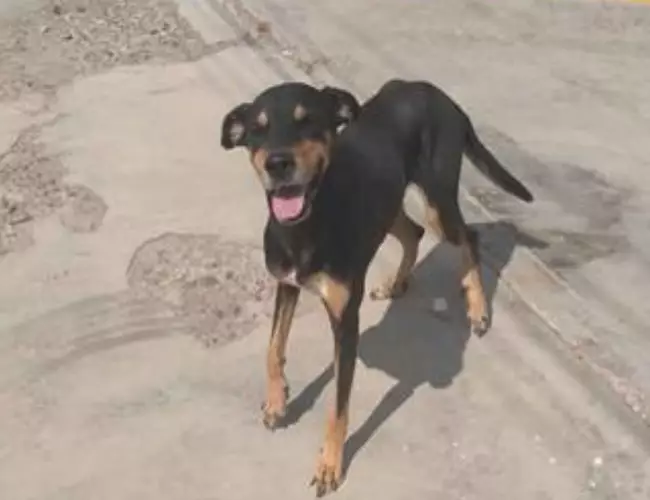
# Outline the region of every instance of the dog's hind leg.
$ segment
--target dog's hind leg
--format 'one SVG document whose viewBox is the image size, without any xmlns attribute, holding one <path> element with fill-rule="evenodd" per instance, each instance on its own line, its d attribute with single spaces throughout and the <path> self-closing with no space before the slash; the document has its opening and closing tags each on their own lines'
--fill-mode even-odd
<svg viewBox="0 0 650 500">
<path fill-rule="evenodd" d="M 468 122 L 462 117 L 449 125 L 444 134 L 433 141 L 425 142 L 427 146 L 419 171 L 418 185 L 424 192 L 426 202 L 426 223 L 438 236 L 460 248 L 462 257 L 461 276 L 461 284 L 465 297 L 468 316 L 472 331 L 479 336 L 484 334 L 489 326 L 487 303 L 481 278 L 477 234 L 467 227 L 458 204 L 458 190 L 463 153 L 465 145 Z"/>
<path fill-rule="evenodd" d="M 419 243 L 425 231 L 407 216 L 403 209 L 400 210 L 389 232 L 399 241 L 402 247 L 402 258 L 397 271 L 395 275 L 380 285 L 371 290 L 370 294 L 370 298 L 374 300 L 379 300 L 399 297 L 406 291 L 413 266 L 417 260 Z"/>
<path fill-rule="evenodd" d="M 456 203 L 450 203 L 445 207 L 446 217 L 443 224 L 440 209 L 430 201 L 426 208 L 426 220 L 428 225 L 441 239 L 445 239 L 461 249 L 461 284 L 465 298 L 468 318 L 473 333 L 479 336 L 483 335 L 489 327 L 488 308 L 480 272 L 480 264 L 477 233 L 466 225 L 459 208 Z M 453 225 L 453 230 L 448 227 Z"/>
<path fill-rule="evenodd" d="M 478 242 L 478 234 L 470 228 L 466 228 L 464 232 L 461 244 L 462 260 L 462 276 L 461 281 L 466 301 L 469 319 L 472 331 L 475 335 L 480 336 L 484 335 L 487 331 L 489 327 L 488 307 L 480 273 L 480 266 Z"/>
</svg>

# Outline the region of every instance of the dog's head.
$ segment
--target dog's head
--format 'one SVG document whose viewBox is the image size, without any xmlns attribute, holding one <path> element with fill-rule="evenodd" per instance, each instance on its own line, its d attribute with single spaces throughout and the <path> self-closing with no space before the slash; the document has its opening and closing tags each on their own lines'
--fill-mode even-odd
<svg viewBox="0 0 650 500">
<path fill-rule="evenodd" d="M 339 128 L 350 123 L 357 117 L 360 107 L 355 97 L 341 89 L 326 87 L 320 90 L 303 83 L 293 82 L 279 84 L 264 91 L 251 102 L 239 104 L 223 118 L 221 144 L 227 150 L 241 146 L 249 151 L 252 164 L 256 171 L 265 190 L 271 214 L 282 224 L 292 224 L 307 218 L 310 214 L 311 204 L 329 164 L 332 141 Z"/>
</svg>

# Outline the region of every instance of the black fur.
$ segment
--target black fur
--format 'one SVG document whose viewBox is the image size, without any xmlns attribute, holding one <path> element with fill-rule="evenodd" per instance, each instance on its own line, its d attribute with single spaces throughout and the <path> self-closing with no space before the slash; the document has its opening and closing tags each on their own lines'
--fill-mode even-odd
<svg viewBox="0 0 650 500">
<path fill-rule="evenodd" d="M 470 262 L 478 263 L 477 238 L 465 225 L 458 203 L 458 190 L 462 156 L 466 154 L 483 174 L 507 191 L 526 201 L 532 201 L 531 193 L 503 167 L 479 140 L 468 117 L 444 92 L 429 83 L 391 80 L 359 109 L 356 99 L 344 90 L 328 88 L 321 90 L 299 83 L 282 84 L 266 90 L 252 102 L 239 105 L 224 118 L 221 143 L 226 149 L 244 145 L 254 156 L 262 150 L 264 158 L 273 158 L 273 162 L 256 166 L 266 189 L 270 209 L 276 198 L 297 193 L 305 198 L 305 205 L 295 218 L 281 220 L 271 208 L 264 234 L 266 266 L 280 281 L 271 346 L 280 331 L 284 342 L 289 331 L 277 330 L 282 307 L 295 304 L 297 294 L 283 302 L 286 286 L 310 287 L 322 296 L 330 314 L 338 356 L 336 416 L 347 411 L 359 330 L 359 309 L 364 296 L 366 273 L 371 260 L 400 215 L 406 188 L 410 184 L 417 185 L 439 218 L 441 229 L 447 239 L 468 249 Z M 324 277 L 342 285 L 349 293 L 342 310 L 337 312 L 331 294 L 325 289 L 312 286 L 314 276 Z M 321 161 L 301 166 L 296 152 L 305 141 L 318 141 Z M 333 489 L 340 478 L 326 467 L 317 471 L 316 484 L 320 493 Z M 422 228 L 402 216 L 402 231 L 417 244 L 423 233 Z M 309 119 L 295 119 L 296 106 L 303 106 Z M 272 356 L 283 358 L 285 349 L 270 347 Z M 487 328 L 487 322 L 482 318 L 474 318 L 481 332 Z M 281 154 L 281 168 L 277 170 L 277 154 Z M 274 420 L 274 415 L 265 415 L 265 421 Z M 266 126 L 259 126 L 261 112 Z"/>
</svg>

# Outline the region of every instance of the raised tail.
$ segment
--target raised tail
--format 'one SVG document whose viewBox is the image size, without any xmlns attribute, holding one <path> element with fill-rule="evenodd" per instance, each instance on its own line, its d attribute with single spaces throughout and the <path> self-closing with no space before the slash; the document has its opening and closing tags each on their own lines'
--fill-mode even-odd
<svg viewBox="0 0 650 500">
<path fill-rule="evenodd" d="M 533 201 L 533 195 L 524 185 L 505 169 L 481 141 L 478 137 L 471 123 L 469 123 L 465 153 L 480 172 L 491 180 L 497 185 L 507 192 L 524 201 L 529 203 Z"/>
</svg>

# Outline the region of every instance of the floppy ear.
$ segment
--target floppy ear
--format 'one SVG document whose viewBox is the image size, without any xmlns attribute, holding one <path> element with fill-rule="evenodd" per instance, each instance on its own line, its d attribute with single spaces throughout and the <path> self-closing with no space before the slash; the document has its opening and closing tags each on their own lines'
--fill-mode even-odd
<svg viewBox="0 0 650 500">
<path fill-rule="evenodd" d="M 347 125 L 356 119 L 360 111 L 360 105 L 356 98 L 350 93 L 344 90 L 338 88 L 326 86 L 320 91 L 331 101 L 335 115 L 335 125 L 337 128 L 343 125 Z"/>
<path fill-rule="evenodd" d="M 221 140 L 221 144 L 224 149 L 229 150 L 235 147 L 245 145 L 246 141 L 246 116 L 247 112 L 250 107 L 250 103 L 242 103 L 231 110 L 224 118 L 222 122 Z"/>
</svg>

